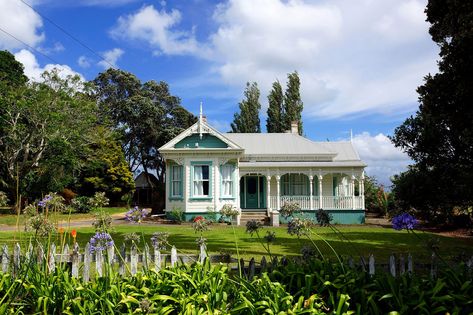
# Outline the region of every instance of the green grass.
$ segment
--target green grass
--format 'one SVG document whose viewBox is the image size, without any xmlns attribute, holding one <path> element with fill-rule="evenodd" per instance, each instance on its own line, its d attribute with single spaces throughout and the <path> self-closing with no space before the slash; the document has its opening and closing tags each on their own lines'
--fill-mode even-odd
<svg viewBox="0 0 473 315">
<path fill-rule="evenodd" d="M 50 213 L 51 219 L 54 222 L 58 221 L 61 222 L 66 222 L 70 219 L 71 221 L 78 220 L 93 219 L 94 216 L 92 212 L 88 213 L 73 213 L 69 215 L 68 213 Z M 16 226 L 18 219 L 19 221 L 19 226 L 23 227 L 27 217 L 21 213 L 19 217 L 15 214 L 4 214 L 4 211 L 3 214 L 0 214 L 0 225 Z M 122 213 L 127 211 L 127 209 L 122 207 L 108 207 L 104 210 L 111 215 L 118 213 Z"/>
<path fill-rule="evenodd" d="M 329 228 L 324 227 L 313 229 L 332 245 L 340 255 L 350 255 L 356 258 L 362 255 L 366 257 L 370 254 L 374 254 L 378 261 L 387 262 L 388 258 L 392 253 L 399 254 L 412 254 L 416 261 L 428 261 L 431 254 L 427 249 L 424 241 L 431 237 L 439 238 L 440 244 L 440 253 L 444 259 L 451 259 L 464 253 L 472 257 L 473 239 L 459 239 L 440 236 L 428 233 L 417 232 L 418 237 L 414 234 L 403 231 L 398 231 L 388 228 L 378 228 L 363 226 L 338 226 L 339 229 L 349 241 L 342 240 Z M 208 240 L 207 245 L 210 254 L 217 254 L 221 252 L 229 253 L 236 258 L 236 244 L 239 246 L 240 255 L 246 259 L 253 257 L 259 258 L 267 254 L 256 237 L 252 237 L 245 232 L 245 227 L 236 227 L 217 225 L 213 225 L 210 229 L 202 234 Z M 181 252 L 193 254 L 197 254 L 198 250 L 195 241 L 199 235 L 194 233 L 191 225 L 123 225 L 116 226 L 111 234 L 116 244 L 120 246 L 123 241 L 124 234 L 132 232 L 143 233 L 148 244 L 153 232 L 166 232 L 170 234 L 169 242 Z M 293 236 L 288 235 L 284 227 L 277 228 L 265 227 L 259 234 L 264 235 L 266 230 L 274 231 L 276 235 L 276 240 L 271 246 L 271 252 L 276 255 L 284 255 L 288 256 L 299 255 L 302 246 L 310 243 L 304 238 L 299 239 Z M 6 244 L 10 246 L 15 242 L 19 241 L 25 245 L 28 241 L 31 234 L 22 232 L 2 231 L 0 235 L 0 244 Z M 93 228 L 89 227 L 76 228 L 78 244 L 83 248 L 94 233 Z M 327 256 L 332 256 L 330 248 L 319 239 L 316 243 Z M 55 242 L 59 243 L 56 236 Z"/>
</svg>

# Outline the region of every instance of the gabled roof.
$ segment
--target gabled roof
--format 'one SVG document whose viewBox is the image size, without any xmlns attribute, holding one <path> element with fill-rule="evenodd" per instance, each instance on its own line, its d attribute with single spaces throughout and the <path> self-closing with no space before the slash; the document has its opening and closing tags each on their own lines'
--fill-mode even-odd
<svg viewBox="0 0 473 315">
<path fill-rule="evenodd" d="M 230 150 L 243 151 L 243 148 L 227 137 L 214 128 L 207 124 L 205 120 L 200 119 L 196 123 L 187 129 L 167 143 L 158 149 L 161 152 L 167 152 L 184 150 L 188 151 L 190 148 L 181 148 L 179 149 L 174 147 L 177 143 L 186 138 L 194 134 L 209 134 L 216 137 L 227 144 L 229 148 L 221 149 L 204 149 L 207 150 Z M 198 148 L 191 148 L 197 150 L 205 150 Z"/>
</svg>

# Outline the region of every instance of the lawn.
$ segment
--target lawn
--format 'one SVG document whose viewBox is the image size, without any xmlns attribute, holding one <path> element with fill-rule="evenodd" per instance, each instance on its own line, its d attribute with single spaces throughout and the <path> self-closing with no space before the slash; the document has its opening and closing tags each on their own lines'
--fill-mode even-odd
<svg viewBox="0 0 473 315">
<path fill-rule="evenodd" d="M 356 257 L 374 254 L 378 261 L 387 262 L 388 258 L 392 253 L 405 255 L 411 253 L 416 261 L 428 261 L 431 254 L 424 243 L 430 238 L 438 238 L 441 256 L 450 260 L 463 255 L 472 255 L 473 240 L 445 237 L 423 232 L 409 233 L 405 231 L 396 231 L 390 228 L 363 226 L 337 226 L 347 240 L 342 239 L 328 227 L 319 227 L 312 229 L 322 238 L 327 241 L 339 254 Z M 257 238 L 246 233 L 245 227 L 235 227 L 220 225 L 214 225 L 202 234 L 207 240 L 209 254 L 229 253 L 236 258 L 236 251 L 237 245 L 241 256 L 247 259 L 267 255 Z M 143 225 L 118 225 L 113 228 L 112 236 L 118 246 L 122 244 L 125 233 L 133 232 L 142 233 L 149 244 L 152 232 L 166 232 L 170 234 L 169 243 L 176 246 L 179 252 L 184 253 L 197 254 L 197 246 L 195 241 L 198 236 L 190 224 L 176 225 L 145 224 Z M 290 256 L 299 255 L 303 244 L 310 244 L 307 239 L 289 235 L 285 227 L 264 227 L 260 233 L 263 237 L 267 230 L 274 232 L 277 238 L 270 247 L 272 254 Z M 5 244 L 11 245 L 18 241 L 25 245 L 31 236 L 29 233 L 9 231 L 0 231 L 0 245 Z M 90 226 L 77 228 L 77 240 L 82 248 L 95 232 Z M 314 235 L 317 244 L 325 255 L 332 256 L 330 248 L 321 239 Z"/>
<path fill-rule="evenodd" d="M 89 213 L 71 213 L 69 216 L 69 213 L 50 213 L 51 219 L 54 222 L 58 221 L 59 222 L 66 222 L 70 219 L 71 221 L 91 219 L 94 217 L 93 212 Z M 5 214 L 6 212 L 4 209 L 0 215 L 0 230 L 2 225 L 15 226 L 17 225 L 17 220 L 19 220 L 19 224 L 22 228 L 24 225 L 24 223 L 27 217 L 21 213 L 20 216 L 13 214 Z M 104 210 L 111 215 L 126 212 L 128 208 L 118 207 L 108 207 Z"/>
</svg>

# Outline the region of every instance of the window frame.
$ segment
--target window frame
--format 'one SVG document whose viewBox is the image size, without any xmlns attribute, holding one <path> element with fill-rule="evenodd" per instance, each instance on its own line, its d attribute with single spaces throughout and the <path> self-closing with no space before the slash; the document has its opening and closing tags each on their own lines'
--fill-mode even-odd
<svg viewBox="0 0 473 315">
<path fill-rule="evenodd" d="M 236 192 L 235 189 L 235 172 L 236 168 L 234 164 L 229 163 L 225 163 L 227 164 L 220 165 L 220 199 L 235 199 Z M 230 188 L 231 193 L 230 195 L 226 195 L 223 193 L 224 191 L 223 187 L 225 182 L 229 182 L 231 185 L 231 190 Z M 226 167 L 230 168 L 230 179 L 224 179 L 223 176 L 223 168 L 227 168 Z"/>
<path fill-rule="evenodd" d="M 191 164 L 191 176 L 190 185 L 191 187 L 190 192 L 191 190 L 190 199 L 193 200 L 210 200 L 214 197 L 212 197 L 213 182 L 213 172 L 212 161 L 192 161 Z M 209 188 L 208 195 L 195 195 L 194 184 L 196 180 L 195 177 L 195 167 L 199 167 L 200 166 L 207 166 L 209 170 L 209 178 L 206 180 L 203 179 L 202 182 L 207 180 L 209 184 Z"/>
</svg>

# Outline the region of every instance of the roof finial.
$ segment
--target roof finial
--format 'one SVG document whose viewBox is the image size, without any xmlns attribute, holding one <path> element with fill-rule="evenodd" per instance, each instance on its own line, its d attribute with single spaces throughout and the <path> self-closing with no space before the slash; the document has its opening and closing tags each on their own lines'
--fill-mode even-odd
<svg viewBox="0 0 473 315">
<path fill-rule="evenodd" d="M 202 130 L 203 116 L 202 101 L 200 102 L 200 106 L 199 123 L 199 136 L 201 140 L 202 138 Z"/>
<path fill-rule="evenodd" d="M 199 120 L 202 121 L 203 113 L 202 100 L 200 103 L 200 109 Z"/>
<path fill-rule="evenodd" d="M 353 133 L 351 128 L 350 131 L 350 142 L 353 142 Z"/>
</svg>

